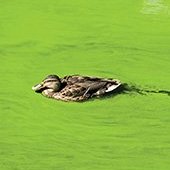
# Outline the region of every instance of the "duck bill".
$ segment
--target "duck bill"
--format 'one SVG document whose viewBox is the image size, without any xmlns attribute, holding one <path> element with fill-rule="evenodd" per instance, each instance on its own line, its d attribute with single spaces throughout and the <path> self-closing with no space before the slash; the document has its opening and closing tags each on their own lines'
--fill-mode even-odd
<svg viewBox="0 0 170 170">
<path fill-rule="evenodd" d="M 34 86 L 33 85 L 32 90 L 33 90 L 38 93 L 41 93 L 44 89 L 43 85 L 42 84 L 38 84 Z"/>
</svg>

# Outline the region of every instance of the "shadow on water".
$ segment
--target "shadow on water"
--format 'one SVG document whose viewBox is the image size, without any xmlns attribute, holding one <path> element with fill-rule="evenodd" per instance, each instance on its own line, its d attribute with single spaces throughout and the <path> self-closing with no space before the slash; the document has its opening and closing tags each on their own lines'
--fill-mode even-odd
<svg viewBox="0 0 170 170">
<path fill-rule="evenodd" d="M 103 96 L 104 98 L 106 97 L 108 98 L 122 94 L 133 94 L 146 95 L 155 93 L 156 94 L 164 94 L 170 96 L 170 91 L 168 90 L 164 90 L 160 89 L 162 90 L 150 89 L 145 89 L 141 87 L 135 86 L 137 85 L 132 85 L 125 83 L 123 84 L 113 92 Z"/>
</svg>

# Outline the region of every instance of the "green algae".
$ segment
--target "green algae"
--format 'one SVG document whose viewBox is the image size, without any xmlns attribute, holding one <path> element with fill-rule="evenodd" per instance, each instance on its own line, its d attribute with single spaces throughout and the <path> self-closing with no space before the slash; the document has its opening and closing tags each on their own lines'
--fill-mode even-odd
<svg viewBox="0 0 170 170">
<path fill-rule="evenodd" d="M 136 85 L 143 89 L 154 90 L 170 90 L 170 68 L 169 48 L 170 40 L 170 16 L 169 9 L 170 3 L 166 0 L 158 1 L 136 1 L 132 0 L 126 1 L 119 0 L 111 1 L 90 1 L 66 0 L 58 1 L 50 0 L 36 1 L 7 0 L 0 3 L 1 7 L 0 14 L 0 50 L 1 64 L 0 71 L 1 75 L 0 114 L 0 170 L 21 170 L 25 169 L 36 170 L 54 170 L 107 170 L 111 169 L 122 170 L 152 170 L 150 169 L 161 170 L 169 169 L 170 145 L 170 118 L 169 113 L 170 107 L 169 96 L 162 94 L 155 94 L 141 95 L 137 93 L 122 94 L 107 98 L 90 101 L 83 103 L 68 103 L 47 99 L 34 93 L 30 87 L 49 74 L 57 74 L 61 76 L 72 74 L 77 74 L 117 78 L 123 82 Z"/>
</svg>

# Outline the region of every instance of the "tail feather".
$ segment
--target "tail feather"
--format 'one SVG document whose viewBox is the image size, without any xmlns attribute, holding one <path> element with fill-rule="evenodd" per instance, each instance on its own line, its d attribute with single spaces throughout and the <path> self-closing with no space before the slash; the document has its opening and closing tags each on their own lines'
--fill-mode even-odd
<svg viewBox="0 0 170 170">
<path fill-rule="evenodd" d="M 121 84 L 122 83 L 117 83 L 119 84 L 113 84 L 107 88 L 105 92 L 107 92 L 105 93 L 111 92 L 118 88 Z"/>
</svg>

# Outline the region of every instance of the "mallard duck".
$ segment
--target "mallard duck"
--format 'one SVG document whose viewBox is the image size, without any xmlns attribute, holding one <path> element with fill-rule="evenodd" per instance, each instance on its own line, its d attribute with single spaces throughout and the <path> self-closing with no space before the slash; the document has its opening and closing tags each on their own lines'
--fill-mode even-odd
<svg viewBox="0 0 170 170">
<path fill-rule="evenodd" d="M 109 79 L 93 77 L 75 75 L 67 76 L 63 77 L 65 78 L 60 78 L 56 75 L 48 75 L 41 83 L 34 86 L 32 88 L 35 92 L 40 93 L 45 96 L 48 97 L 65 101 L 81 101 L 86 100 L 95 96 L 97 97 L 114 91 L 120 87 L 121 85 L 120 81 L 115 79 Z"/>
</svg>

